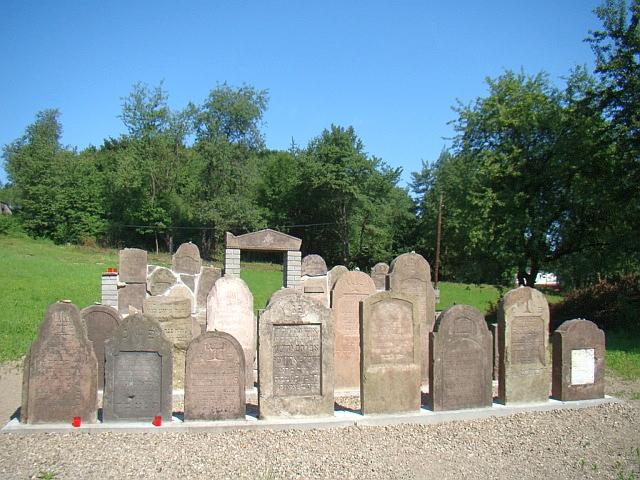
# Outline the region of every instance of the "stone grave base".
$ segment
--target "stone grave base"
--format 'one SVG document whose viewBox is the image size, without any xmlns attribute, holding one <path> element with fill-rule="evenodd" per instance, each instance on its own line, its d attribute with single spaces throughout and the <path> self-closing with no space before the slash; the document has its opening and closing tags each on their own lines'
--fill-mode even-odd
<svg viewBox="0 0 640 480">
<path fill-rule="evenodd" d="M 184 422 L 181 414 L 174 413 L 171 422 L 163 422 L 161 426 L 155 426 L 150 423 L 133 422 L 84 424 L 79 427 L 61 424 L 47 424 L 31 425 L 21 424 L 16 417 L 0 430 L 0 434 L 76 433 L 101 433 L 105 432 L 122 433 L 193 433 L 197 432 L 218 433 L 231 430 L 254 430 L 273 429 L 280 430 L 295 429 L 302 430 L 316 428 L 333 428 L 355 426 L 384 426 L 402 424 L 434 424 L 459 420 L 469 420 L 493 417 L 501 417 L 523 412 L 592 407 L 606 403 L 621 403 L 617 398 L 609 396 L 599 399 L 563 402 L 553 399 L 543 403 L 506 406 L 495 401 L 491 407 L 453 411 L 435 412 L 422 407 L 417 413 L 399 414 L 362 415 L 359 410 L 336 410 L 333 417 L 296 419 L 257 420 L 257 408 L 248 408 L 257 402 L 257 391 L 247 391 L 248 413 L 244 420 L 206 421 L 192 421 Z M 181 401 L 181 392 L 174 393 L 174 405 Z"/>
</svg>

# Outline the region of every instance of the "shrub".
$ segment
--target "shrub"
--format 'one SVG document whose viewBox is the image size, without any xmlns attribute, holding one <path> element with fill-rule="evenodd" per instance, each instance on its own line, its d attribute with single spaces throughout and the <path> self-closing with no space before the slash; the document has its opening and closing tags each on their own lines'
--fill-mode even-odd
<svg viewBox="0 0 640 480">
<path fill-rule="evenodd" d="M 565 321 L 578 318 L 582 318 L 593 321 L 600 328 L 606 331 L 621 330 L 640 333 L 640 274 L 625 276 L 618 281 L 604 281 L 596 285 L 569 293 L 563 301 L 551 305 L 551 332 Z"/>
</svg>

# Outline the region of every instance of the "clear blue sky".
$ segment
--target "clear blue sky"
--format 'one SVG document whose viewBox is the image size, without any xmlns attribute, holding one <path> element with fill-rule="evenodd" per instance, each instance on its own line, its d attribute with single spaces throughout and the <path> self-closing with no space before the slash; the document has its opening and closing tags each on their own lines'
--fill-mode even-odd
<svg viewBox="0 0 640 480">
<path fill-rule="evenodd" d="M 559 86 L 575 65 L 593 65 L 593 55 L 584 38 L 601 24 L 592 12 L 600 0 L 476 0 L 312 1 L 242 0 L 66 1 L 4 0 L 0 9 L 0 147 L 21 136 L 40 110 L 57 107 L 62 115 L 63 143 L 82 149 L 90 145 L 100 146 L 105 138 L 118 136 L 126 131 L 119 117 L 122 100 L 139 80 L 155 87 L 163 79 L 171 108 L 181 109 L 190 101 L 200 105 L 219 81 L 238 87 L 243 83 L 269 91 L 270 100 L 263 130 L 268 148 L 286 150 L 293 140 L 302 147 L 332 124 L 353 128 L 368 152 L 392 166 L 404 168 L 403 183 L 410 180 L 410 172 L 421 170 L 421 161 L 432 162 L 449 143 L 453 128 L 446 123 L 457 117 L 451 108 L 459 98 L 464 104 L 487 94 L 485 77 L 498 77 L 506 68 L 535 75 L 544 69 Z M 6 181 L 4 170 L 0 170 L 0 181 Z"/>
</svg>

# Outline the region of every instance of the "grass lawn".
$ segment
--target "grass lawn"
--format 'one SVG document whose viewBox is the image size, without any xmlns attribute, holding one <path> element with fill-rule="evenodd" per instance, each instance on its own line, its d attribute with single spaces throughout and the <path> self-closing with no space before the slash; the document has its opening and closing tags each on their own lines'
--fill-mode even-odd
<svg viewBox="0 0 640 480">
<path fill-rule="evenodd" d="M 59 246 L 50 242 L 10 236 L 0 236 L 0 361 L 15 360 L 25 355 L 37 332 L 37 326 L 43 321 L 48 305 L 63 299 L 69 299 L 80 309 L 101 301 L 101 274 L 109 268 L 118 268 L 118 250 L 70 246 Z M 606 365 L 623 378 L 633 379 L 640 378 L 640 338 L 636 335 L 609 333 L 607 337 Z M 441 302 L 435 306 L 437 310 L 443 310 L 455 303 L 471 305 L 486 313 L 487 307 L 498 302 L 503 292 L 493 286 L 440 282 Z M 264 307 L 270 295 L 282 286 L 282 265 L 243 263 L 241 267 L 241 278 L 246 282 L 254 296 L 255 311 Z M 149 253 L 148 264 L 171 266 L 171 255 Z M 559 301 L 560 296 L 547 296 L 550 302 Z"/>
</svg>

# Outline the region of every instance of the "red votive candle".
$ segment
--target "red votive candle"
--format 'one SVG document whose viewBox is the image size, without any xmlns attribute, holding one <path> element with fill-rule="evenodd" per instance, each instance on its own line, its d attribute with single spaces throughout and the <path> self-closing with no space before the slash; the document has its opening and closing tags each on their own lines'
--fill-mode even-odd
<svg viewBox="0 0 640 480">
<path fill-rule="evenodd" d="M 158 427 L 162 425 L 162 417 L 160 416 L 155 416 L 154 420 L 153 421 L 153 425 L 157 427 Z"/>
<path fill-rule="evenodd" d="M 80 427 L 81 425 L 81 417 L 78 416 L 73 418 L 72 426 L 75 427 Z"/>
</svg>

